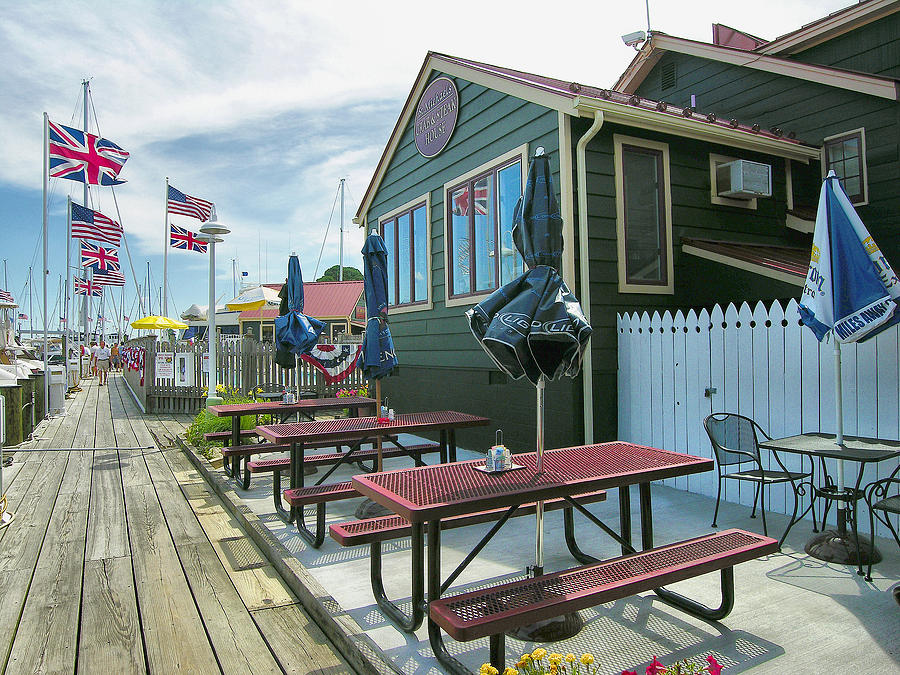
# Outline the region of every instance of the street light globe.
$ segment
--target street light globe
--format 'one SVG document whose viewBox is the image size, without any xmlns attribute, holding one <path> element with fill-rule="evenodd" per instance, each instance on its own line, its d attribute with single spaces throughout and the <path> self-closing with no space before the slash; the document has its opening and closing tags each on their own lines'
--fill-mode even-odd
<svg viewBox="0 0 900 675">
<path fill-rule="evenodd" d="M 211 206 L 211 215 L 208 221 L 204 222 L 199 231 L 204 234 L 209 235 L 224 235 L 230 233 L 230 229 L 223 224 L 217 221 L 215 206 Z"/>
</svg>

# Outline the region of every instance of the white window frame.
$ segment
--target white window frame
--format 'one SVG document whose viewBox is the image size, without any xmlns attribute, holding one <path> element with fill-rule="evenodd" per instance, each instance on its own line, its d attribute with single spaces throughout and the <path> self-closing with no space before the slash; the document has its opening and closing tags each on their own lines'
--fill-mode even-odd
<svg viewBox="0 0 900 675">
<path fill-rule="evenodd" d="M 673 230 L 669 148 L 668 144 L 637 137 L 614 134 L 615 174 L 617 220 L 616 224 L 617 240 L 618 289 L 620 293 L 662 294 L 674 294 L 674 276 L 672 232 Z M 667 284 L 636 284 L 627 282 L 625 248 L 625 218 L 623 152 L 623 145 L 640 147 L 660 151 L 662 155 L 663 166 L 664 206 L 666 249 Z"/>
<path fill-rule="evenodd" d="M 427 297 L 425 302 L 419 302 L 415 304 L 389 305 L 389 314 L 398 314 L 429 310 L 433 309 L 433 299 L 431 253 L 432 226 L 431 217 L 431 192 L 426 193 L 378 217 L 378 232 L 383 234 L 383 222 L 390 220 L 424 202 L 426 217 L 426 247 L 425 251 L 426 267 L 426 289 Z M 396 261 L 392 261 L 389 251 L 388 264 L 394 266 L 394 274 L 399 270 Z"/>
<path fill-rule="evenodd" d="M 444 275 L 445 303 L 447 307 L 475 305 L 497 289 L 493 289 L 476 294 L 453 298 L 450 291 L 450 243 L 449 235 L 450 223 L 447 214 L 447 200 L 450 189 L 477 176 L 497 166 L 511 161 L 520 157 L 521 174 L 521 183 L 523 190 L 527 177 L 529 145 L 526 143 L 475 168 L 445 183 L 443 187 L 444 257 Z"/>
<path fill-rule="evenodd" d="M 823 182 L 828 171 L 828 167 L 826 145 L 828 142 L 854 135 L 859 134 L 860 138 L 860 150 L 861 176 L 863 195 L 863 200 L 858 202 L 852 202 L 855 207 L 869 204 L 869 193 L 867 173 L 867 149 L 865 128 L 861 127 L 830 136 L 823 139 L 821 151 L 821 173 Z"/>
<path fill-rule="evenodd" d="M 709 153 L 710 173 L 710 189 L 711 203 L 719 205 L 729 206 L 751 210 L 757 210 L 757 198 L 745 199 L 738 199 L 718 196 L 716 170 L 718 165 L 724 164 L 741 158 Z"/>
</svg>

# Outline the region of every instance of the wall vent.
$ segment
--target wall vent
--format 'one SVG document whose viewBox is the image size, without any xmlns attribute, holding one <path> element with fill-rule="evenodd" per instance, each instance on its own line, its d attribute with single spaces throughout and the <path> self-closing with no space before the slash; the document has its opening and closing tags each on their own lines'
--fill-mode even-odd
<svg viewBox="0 0 900 675">
<path fill-rule="evenodd" d="M 677 77 L 676 64 L 671 62 L 662 65 L 660 72 L 661 82 L 661 88 L 663 91 L 674 88 L 677 83 Z"/>
</svg>

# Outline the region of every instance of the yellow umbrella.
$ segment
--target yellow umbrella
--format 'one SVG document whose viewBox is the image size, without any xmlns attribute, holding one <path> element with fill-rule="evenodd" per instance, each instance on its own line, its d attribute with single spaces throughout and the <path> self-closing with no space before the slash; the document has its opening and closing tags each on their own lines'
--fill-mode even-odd
<svg viewBox="0 0 900 675">
<path fill-rule="evenodd" d="M 188 328 L 187 324 L 162 316 L 151 315 L 131 322 L 131 326 L 136 329 L 152 330 L 159 329 L 183 329 Z"/>
<path fill-rule="evenodd" d="M 264 286 L 258 286 L 245 291 L 235 298 L 227 302 L 226 306 L 229 311 L 235 311 L 254 310 L 259 309 L 267 305 L 276 306 L 280 305 L 280 299 L 278 296 L 278 291 Z"/>
</svg>

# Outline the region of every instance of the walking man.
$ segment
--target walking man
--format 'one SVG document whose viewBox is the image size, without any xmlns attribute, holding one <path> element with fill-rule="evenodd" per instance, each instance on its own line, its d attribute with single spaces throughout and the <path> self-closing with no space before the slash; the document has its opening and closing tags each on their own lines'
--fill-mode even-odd
<svg viewBox="0 0 900 675">
<path fill-rule="evenodd" d="M 113 343 L 111 347 L 111 366 L 114 372 L 120 370 L 120 364 L 119 347 L 118 343 Z"/>
<path fill-rule="evenodd" d="M 90 350 L 90 367 L 92 375 L 97 375 L 97 370 L 96 355 L 99 348 L 95 341 L 92 340 Z"/>
<path fill-rule="evenodd" d="M 107 384 L 108 374 L 110 366 L 110 350 L 106 345 L 105 341 L 101 339 L 100 344 L 96 352 L 96 366 L 100 379 L 99 385 L 102 386 Z"/>
</svg>

